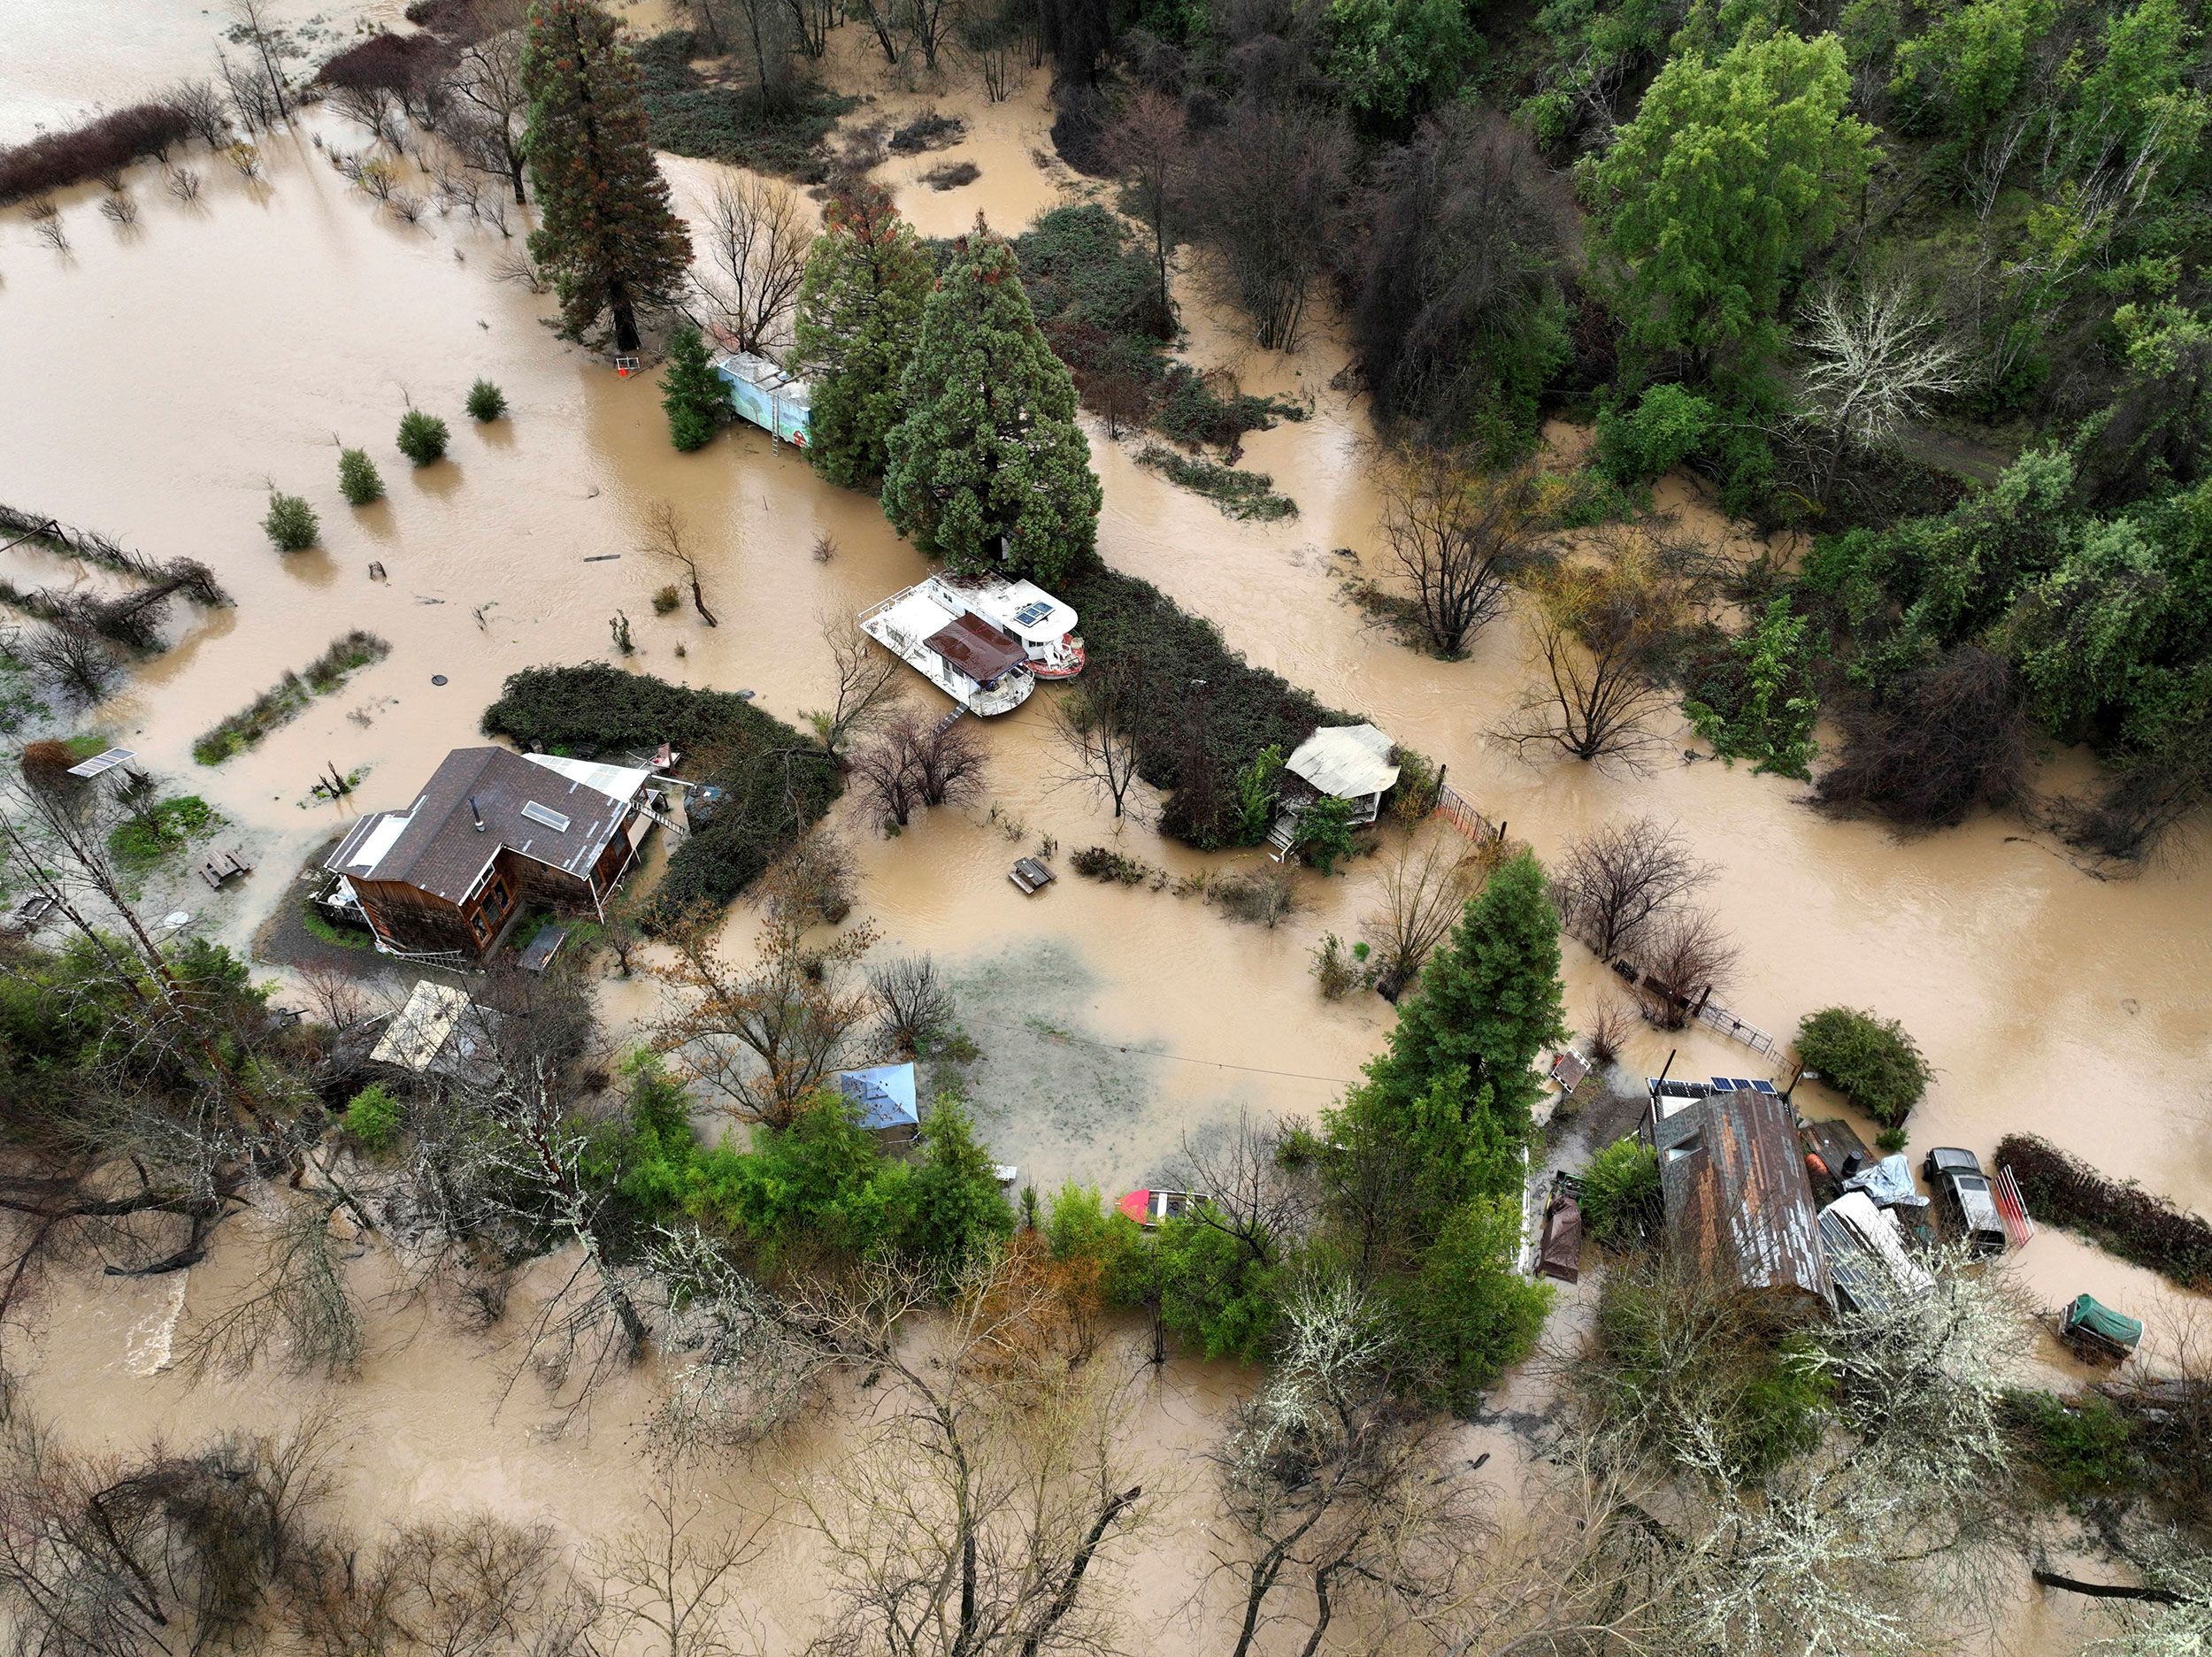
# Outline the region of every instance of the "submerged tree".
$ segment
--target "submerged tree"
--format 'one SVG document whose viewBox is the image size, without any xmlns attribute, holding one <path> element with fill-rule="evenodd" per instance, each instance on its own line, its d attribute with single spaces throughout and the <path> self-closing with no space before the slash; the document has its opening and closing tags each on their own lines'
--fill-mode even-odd
<svg viewBox="0 0 2212 1657">
<path fill-rule="evenodd" d="M 1525 464 L 1485 476 L 1468 470 L 1449 456 L 1425 447 L 1394 455 L 1383 471 L 1384 530 L 1391 560 L 1409 587 L 1422 641 L 1436 655 L 1450 659 L 1464 656 L 1472 637 L 1498 614 L 1504 603 L 1507 582 L 1540 556 L 1542 496 L 1534 468 Z"/>
<path fill-rule="evenodd" d="M 1102 495 L 1076 416 L 1075 384 L 1037 326 L 1012 248 L 978 220 L 928 298 L 902 390 L 907 413 L 885 440 L 888 461 L 882 497 L 887 517 L 922 550 L 967 573 L 1007 570 L 1052 582 L 1092 559 Z"/>
<path fill-rule="evenodd" d="M 886 437 L 902 415 L 902 386 L 931 283 L 929 260 L 911 226 L 898 218 L 885 190 L 864 180 L 841 190 L 824 211 L 824 232 L 811 246 L 797 298 L 795 360 L 812 387 L 808 455 L 816 471 L 830 481 L 849 487 L 875 483 L 889 465 Z"/>
<path fill-rule="evenodd" d="M 686 326 L 674 331 L 669 341 L 662 385 L 662 403 L 669 422 L 672 444 L 680 451 L 694 452 L 710 441 L 726 418 L 731 407 L 728 392 L 715 370 L 704 340 L 697 328 Z"/>
<path fill-rule="evenodd" d="M 549 277 L 559 297 L 564 333 L 580 340 L 608 319 L 617 350 L 635 351 L 640 344 L 639 310 L 669 302 L 682 283 L 691 254 L 688 234 L 671 208 L 669 192 L 649 148 L 635 64 L 618 39 L 620 25 L 591 0 L 533 0 L 520 68 L 530 99 L 526 146 L 541 218 L 528 241 L 531 256 Z"/>
</svg>

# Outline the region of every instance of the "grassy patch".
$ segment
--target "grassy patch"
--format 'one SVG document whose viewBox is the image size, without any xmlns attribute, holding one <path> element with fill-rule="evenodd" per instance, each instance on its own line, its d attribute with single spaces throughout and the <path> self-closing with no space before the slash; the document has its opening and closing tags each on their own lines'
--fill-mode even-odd
<svg viewBox="0 0 2212 1657">
<path fill-rule="evenodd" d="M 535 667 L 509 677 L 501 698 L 483 714 L 482 730 L 540 751 L 593 756 L 649 752 L 665 740 L 688 757 L 697 779 L 722 787 L 726 798 L 678 845 L 644 918 L 649 926 L 664 927 L 687 915 L 716 912 L 733 900 L 781 850 L 824 815 L 843 788 L 834 763 L 803 734 L 729 692 L 686 688 L 601 663 L 576 667 Z"/>
<path fill-rule="evenodd" d="M 156 866 L 220 824 L 220 817 L 197 795 L 186 795 L 158 801 L 142 815 L 129 817 L 111 830 L 108 845 L 119 864 L 128 870 L 144 870 Z"/>
<path fill-rule="evenodd" d="M 193 744 L 194 758 L 201 764 L 214 765 L 255 745 L 271 732 L 299 715 L 317 695 L 336 690 L 350 672 L 388 656 L 390 645 L 376 635 L 357 630 L 337 639 L 302 672 L 287 671 L 280 681 L 249 704 L 203 733 Z"/>
<path fill-rule="evenodd" d="M 311 937 L 326 944 L 346 948 L 373 949 L 375 937 L 367 928 L 334 920 L 312 895 L 302 899 L 301 918 L 303 930 Z"/>
<path fill-rule="evenodd" d="M 764 106 L 755 86 L 714 81 L 693 67 L 694 58 L 706 55 L 691 30 L 674 30 L 654 35 L 634 49 L 653 147 L 677 154 L 723 161 L 814 183 L 826 175 L 823 141 L 838 118 L 857 103 L 811 83 L 792 88 L 783 108 Z"/>
<path fill-rule="evenodd" d="M 1138 464 L 1161 472 L 1171 481 L 1210 499 L 1225 514 L 1243 520 L 1272 521 L 1295 516 L 1299 509 L 1292 498 L 1274 492 L 1271 476 L 1224 465 L 1202 457 L 1186 456 L 1156 444 L 1148 444 L 1135 456 Z"/>
</svg>

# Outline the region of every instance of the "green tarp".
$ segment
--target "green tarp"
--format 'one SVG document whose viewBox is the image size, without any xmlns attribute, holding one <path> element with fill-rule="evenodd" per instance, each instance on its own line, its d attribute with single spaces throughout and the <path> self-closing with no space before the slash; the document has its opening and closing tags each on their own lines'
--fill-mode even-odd
<svg viewBox="0 0 2212 1657">
<path fill-rule="evenodd" d="M 2131 1348 L 2140 1339 L 2143 1327 L 2140 1322 L 2104 1306 L 2086 1293 L 2077 1297 L 2067 1309 L 2064 1326 L 2069 1334 L 2080 1328 L 2121 1346 Z"/>
</svg>

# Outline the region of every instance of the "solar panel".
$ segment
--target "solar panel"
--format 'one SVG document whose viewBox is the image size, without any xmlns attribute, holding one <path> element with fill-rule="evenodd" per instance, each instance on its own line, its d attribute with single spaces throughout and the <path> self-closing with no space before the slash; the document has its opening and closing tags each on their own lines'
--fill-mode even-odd
<svg viewBox="0 0 2212 1657">
<path fill-rule="evenodd" d="M 1015 618 L 1018 625 L 1025 626 L 1033 626 L 1040 624 L 1051 615 L 1054 607 L 1048 602 L 1033 601 L 1023 606 L 1016 613 Z"/>
<path fill-rule="evenodd" d="M 1738 1085 L 1726 1078 L 1714 1077 L 1709 1079 L 1709 1085 L 1714 1093 L 1724 1093 L 1734 1091 Z"/>
<path fill-rule="evenodd" d="M 571 826 L 571 818 L 533 801 L 525 803 L 521 809 L 521 816 L 558 832 L 565 832 Z"/>
<path fill-rule="evenodd" d="M 1770 1081 L 1760 1079 L 1752 1081 L 1751 1087 L 1754 1092 L 1770 1096 L 1778 1096 L 1778 1091 Z"/>
<path fill-rule="evenodd" d="M 135 758 L 134 750 L 118 747 L 110 748 L 95 756 L 68 769 L 68 774 L 81 778 L 94 778 Z"/>
</svg>

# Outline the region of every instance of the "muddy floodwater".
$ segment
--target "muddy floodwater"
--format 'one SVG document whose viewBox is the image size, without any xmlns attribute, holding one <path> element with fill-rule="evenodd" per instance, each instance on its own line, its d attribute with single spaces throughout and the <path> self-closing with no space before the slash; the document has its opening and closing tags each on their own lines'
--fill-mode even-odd
<svg viewBox="0 0 2212 1657">
<path fill-rule="evenodd" d="M 204 559 L 237 598 L 233 609 L 178 612 L 175 642 L 84 720 L 223 813 L 256 874 L 196 901 L 192 927 L 241 947 L 295 891 L 302 859 L 358 812 L 403 804 L 517 668 L 609 656 L 611 619 L 627 617 L 640 669 L 686 683 L 748 690 L 787 720 L 823 700 L 828 671 L 819 618 L 856 611 L 926 572 L 869 497 L 822 485 L 798 455 L 742 426 L 689 456 L 671 449 L 655 383 L 552 337 L 546 301 L 497 276 L 512 243 L 457 218 L 403 224 L 347 186 L 319 147 L 360 148 L 359 132 L 319 111 L 263 142 L 264 177 L 249 180 L 200 151 L 201 199 L 173 200 L 150 165 L 132 170 L 138 224 L 103 219 L 93 187 L 60 198 L 69 250 L 42 245 L 17 211 L 0 219 L 0 501 L 104 530 L 152 556 Z M 2029 1130 L 2199 1209 L 2212 1208 L 2212 870 L 2191 845 L 2131 880 L 2097 879 L 2009 817 L 1914 840 L 1812 814 L 1799 784 L 1681 756 L 1640 778 L 1521 763 L 1485 740 L 1529 671 L 1515 625 L 1500 622 L 1460 664 L 1422 658 L 1366 627 L 1338 585 L 1356 560 L 1379 568 L 1378 510 L 1362 454 L 1372 433 L 1325 325 L 1294 358 L 1258 352 L 1185 280 L 1189 355 L 1257 390 L 1310 399 L 1313 418 L 1248 438 L 1242 464 L 1271 473 L 1301 511 L 1277 525 L 1236 524 L 1090 431 L 1104 494 L 1101 555 L 1218 623 L 1231 646 L 1448 766 L 1451 784 L 1544 855 L 1624 812 L 1674 819 L 1721 875 L 1708 895 L 1744 951 L 1732 1007 L 1783 1037 L 1811 1009 L 1840 1001 L 1901 1018 L 1938 1071 L 1912 1141 L 1990 1150 L 2006 1131 Z M 1072 1177 L 1119 1191 L 1167 1171 L 1181 1141 L 1249 1112 L 1309 1116 L 1331 1101 L 1386 1035 L 1389 1009 L 1373 996 L 1324 1002 L 1306 970 L 1321 934 L 1356 935 L 1375 865 L 1301 878 L 1302 909 L 1273 932 L 1234 924 L 1194 899 L 1076 880 L 1064 853 L 1106 842 L 1179 875 L 1257 858 L 1198 858 L 1056 782 L 1041 696 L 990 725 L 987 807 L 926 815 L 895 840 L 842 817 L 862 855 L 861 905 L 893 950 L 929 950 L 951 969 L 980 1059 L 972 1081 L 994 1153 L 1044 1188 Z M 407 1316 L 385 1317 L 361 1377 L 327 1394 L 272 1380 L 191 1392 L 160 1363 L 163 1332 L 190 1283 L 50 1293 L 34 1392 L 85 1434 L 126 1438 L 268 1411 L 332 1413 L 353 1437 L 364 1509 L 474 1502 L 603 1533 L 644 1488 L 619 1395 L 585 1428 L 552 1438 L 523 1392 L 497 1415 L 498 1354 L 469 1340 L 402 1341 Z M 841 84 L 872 96 L 848 123 L 895 121 L 929 104 L 970 121 L 960 146 L 882 170 L 924 231 L 952 234 L 983 212 L 1004 232 L 1095 187 L 1052 161 L 1041 74 L 995 106 L 964 77 L 947 88 L 892 84 L 848 27 L 835 54 Z M 211 65 L 216 15 L 158 0 L 20 0 L 0 10 L 0 141 Z M 192 763 L 193 737 L 356 626 L 388 638 L 392 654 L 243 755 L 211 769 Z M 2016 1268 L 2043 1306 L 2087 1289 L 2160 1325 L 2182 1311 L 2156 1278 L 2047 1231 Z M 1132 1612 L 1172 1651 L 1198 1648 L 1179 1618 L 1206 1504 L 1173 1501 L 1127 1573 Z M 1142 1432 L 1164 1468 L 1204 1443 L 1247 1376 L 1179 1362 L 1150 1385 Z M 641 514 L 672 501 L 700 548 L 718 629 L 649 602 L 673 572 L 641 551 Z M 1715 1035 L 1637 1034 L 1630 1068 L 1763 1077 L 1772 1065 Z M 323 520 L 319 549 L 280 556 L 257 527 L 272 485 L 308 496 Z M 410 403 L 449 420 L 449 457 L 417 471 L 391 443 Z M 369 449 L 389 487 L 383 502 L 350 509 L 334 487 L 338 444 Z M 815 1609 L 787 1584 L 760 1595 L 772 1649 L 805 1638 Z M 1062 879 L 1025 900 L 1006 870 L 1048 835 L 1062 848 Z M 1568 944 L 1569 1020 L 1585 1027 L 1609 974 Z M 1751 549 L 1693 490 L 1662 492 L 1696 534 Z M 460 405 L 480 375 L 505 389 L 511 418 L 479 427 Z M 669 157 L 680 204 L 694 207 L 719 169 Z M 366 774 L 342 806 L 309 794 L 325 766 Z M 970 159 L 981 177 L 943 193 L 918 180 L 927 165 Z M 2015 1632 L 2022 1648 L 2069 1649 L 2076 1633 L 2032 1621 Z M 608 991 L 617 1022 L 644 1006 L 635 984 Z M 330 29 L 398 9 L 323 8 Z M 774 1477 L 804 1477 L 803 1445 Z M 1841 1109 L 1807 1086 L 1812 1115 Z"/>
</svg>

